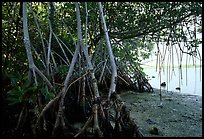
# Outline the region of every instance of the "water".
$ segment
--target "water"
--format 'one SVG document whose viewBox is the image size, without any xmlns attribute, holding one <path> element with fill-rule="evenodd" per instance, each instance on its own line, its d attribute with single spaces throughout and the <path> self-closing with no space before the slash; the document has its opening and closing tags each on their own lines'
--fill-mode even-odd
<svg viewBox="0 0 204 139">
<path fill-rule="evenodd" d="M 167 73 L 167 68 L 162 69 L 161 74 L 161 82 L 166 82 L 166 87 L 161 87 L 161 89 L 165 89 L 169 91 L 173 91 L 175 92 L 202 96 L 202 66 L 201 68 L 197 67 L 198 68 L 193 67 L 191 68 L 186 68 L 182 68 L 182 81 L 180 78 L 180 90 L 176 90 L 176 87 L 179 87 L 179 68 L 174 68 L 174 73 L 170 72 L 170 77 Z M 153 86 L 151 87 L 156 88 L 160 89 L 160 79 L 158 69 L 156 73 L 156 68 L 147 68 L 143 70 L 150 78 L 149 83 Z M 186 74 L 186 69 L 187 69 L 187 77 Z M 152 76 L 155 76 L 155 78 L 152 78 Z M 167 78 L 167 74 L 168 76 L 168 81 Z M 187 83 L 186 80 L 186 76 L 187 78 Z M 170 71 L 172 70 L 171 68 Z"/>
</svg>

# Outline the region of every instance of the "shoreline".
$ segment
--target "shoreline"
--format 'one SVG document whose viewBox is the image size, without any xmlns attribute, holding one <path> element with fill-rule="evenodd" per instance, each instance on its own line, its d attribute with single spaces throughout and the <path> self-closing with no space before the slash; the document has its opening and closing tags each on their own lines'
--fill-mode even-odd
<svg viewBox="0 0 204 139">
<path fill-rule="evenodd" d="M 162 98 L 160 102 L 160 90 L 155 88 L 154 89 L 153 93 L 146 92 L 142 93 L 139 93 L 131 91 L 127 91 L 120 94 L 122 99 L 130 110 L 130 115 L 136 123 L 139 128 L 145 137 L 202 137 L 202 96 L 186 94 L 175 92 L 170 91 L 162 90 Z M 158 128 L 158 134 L 150 133 L 152 128 Z"/>
<path fill-rule="evenodd" d="M 182 65 L 181 68 L 202 68 L 202 64 L 198 64 L 194 65 L 192 64 L 188 64 L 190 65 Z M 156 69 L 156 64 L 155 66 L 147 65 L 142 65 L 142 68 L 145 68 Z M 161 68 L 180 68 L 180 65 L 176 65 L 178 66 L 161 66 Z"/>
<path fill-rule="evenodd" d="M 192 93 L 189 92 L 187 93 L 183 91 L 177 90 L 167 90 L 163 88 L 161 88 L 162 93 L 165 93 L 163 92 L 168 93 L 175 93 L 175 95 L 188 95 L 192 96 L 190 95 L 195 96 L 202 97 L 202 93 L 201 95 L 199 94 L 194 94 L 191 92 Z M 154 91 L 159 92 L 160 92 L 160 89 L 158 88 L 153 88 Z"/>
</svg>

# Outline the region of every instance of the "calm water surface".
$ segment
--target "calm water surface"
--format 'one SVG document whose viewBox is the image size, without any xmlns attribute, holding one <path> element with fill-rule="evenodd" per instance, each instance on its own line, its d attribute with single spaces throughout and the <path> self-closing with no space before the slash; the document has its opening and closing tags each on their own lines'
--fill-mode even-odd
<svg viewBox="0 0 204 139">
<path fill-rule="evenodd" d="M 179 74 L 179 72 L 181 73 L 179 69 L 180 68 L 174 68 L 174 72 L 172 72 L 172 69 L 168 69 L 168 71 L 167 72 L 167 68 L 162 69 L 161 72 L 161 82 L 166 82 L 166 87 L 161 87 L 161 89 L 165 89 L 169 91 L 174 91 L 179 93 L 183 93 L 187 94 L 196 95 L 202 96 L 202 68 L 198 67 L 197 68 L 193 67 L 191 68 L 183 68 L 182 67 L 182 80 L 178 78 L 181 76 L 181 74 Z M 144 72 L 150 77 L 149 82 L 152 86 L 154 88 L 160 88 L 160 78 L 158 70 L 158 68 L 156 72 L 156 68 L 148 68 L 144 69 Z M 179 85 L 181 89 L 180 90 L 176 90 L 176 87 L 179 87 Z M 152 78 L 153 75 L 156 78 Z M 186 72 L 187 72 L 187 76 L 186 77 Z M 187 69 L 187 71 L 185 70 Z M 168 81 L 167 79 L 168 77 Z"/>
</svg>

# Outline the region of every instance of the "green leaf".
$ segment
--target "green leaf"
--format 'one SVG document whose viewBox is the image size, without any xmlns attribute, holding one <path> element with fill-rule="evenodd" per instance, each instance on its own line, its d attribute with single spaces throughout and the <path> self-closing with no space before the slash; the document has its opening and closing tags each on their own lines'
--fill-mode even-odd
<svg viewBox="0 0 204 139">
<path fill-rule="evenodd" d="M 18 82 L 17 78 L 13 77 L 15 78 L 10 78 L 11 82 L 11 83 L 13 86 L 17 85 L 17 80 Z"/>
<path fill-rule="evenodd" d="M 21 102 L 22 101 L 17 98 L 12 97 L 8 97 L 7 100 L 9 101 L 8 105 L 13 105 Z"/>
<path fill-rule="evenodd" d="M 15 88 L 12 89 L 7 92 L 8 96 L 9 95 L 15 94 L 19 91 Z"/>
<path fill-rule="evenodd" d="M 35 92 L 37 90 L 37 86 L 33 86 L 31 87 L 27 88 L 23 91 L 30 93 L 28 92 Z"/>
<path fill-rule="evenodd" d="M 45 93 L 48 94 L 49 94 L 48 88 L 46 84 L 45 89 Z"/>
</svg>

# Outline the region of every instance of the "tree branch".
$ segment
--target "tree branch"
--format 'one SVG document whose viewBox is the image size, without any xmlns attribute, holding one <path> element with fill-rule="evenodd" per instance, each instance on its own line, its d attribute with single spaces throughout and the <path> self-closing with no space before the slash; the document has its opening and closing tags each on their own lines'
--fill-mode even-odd
<svg viewBox="0 0 204 139">
<path fill-rule="evenodd" d="M 168 25 L 164 24 L 163 26 L 159 25 L 155 27 L 154 25 L 152 28 L 146 29 L 144 31 L 138 30 L 128 31 L 120 33 L 122 32 L 109 32 L 110 37 L 113 38 L 123 39 L 123 40 L 132 38 L 137 37 L 144 35 L 148 35 L 150 33 L 155 33 L 162 30 L 166 28 L 168 28 L 178 23 L 179 23 L 189 17 L 193 15 L 193 13 L 189 13 L 189 14 L 185 16 L 180 18 L 173 22 Z"/>
</svg>

